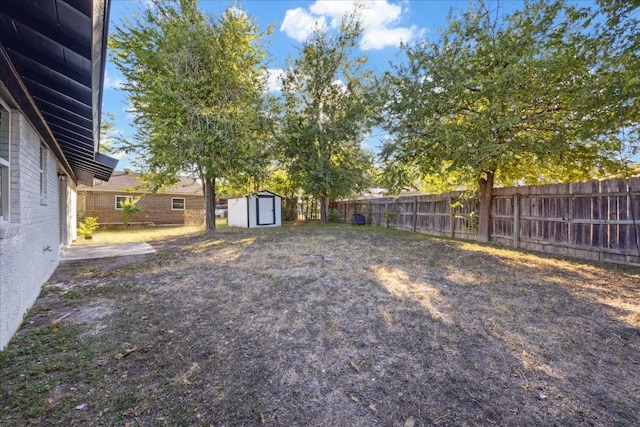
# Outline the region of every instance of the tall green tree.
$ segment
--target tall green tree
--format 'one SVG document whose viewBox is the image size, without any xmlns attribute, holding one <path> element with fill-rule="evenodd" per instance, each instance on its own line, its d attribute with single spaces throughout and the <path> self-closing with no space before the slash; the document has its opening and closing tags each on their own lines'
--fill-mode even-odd
<svg viewBox="0 0 640 427">
<path fill-rule="evenodd" d="M 594 126 L 605 116 L 609 119 L 614 113 L 608 104 L 600 102 L 611 94 L 592 91 L 600 77 L 591 72 L 599 59 L 593 45 L 585 44 L 583 28 L 565 17 L 567 12 L 562 1 L 548 2 L 544 1 L 526 2 L 522 10 L 506 15 L 481 1 L 471 4 L 467 13 L 450 17 L 437 42 L 423 41 L 412 47 L 405 46 L 406 63 L 397 66 L 387 76 L 389 91 L 383 125 L 392 136 L 382 149 L 381 158 L 398 181 L 417 176 L 441 176 L 443 181 L 455 175 L 464 183 L 476 183 L 480 200 L 478 240 L 488 242 L 493 188 L 496 183 L 543 182 L 579 179 L 615 171 L 619 165 L 620 141 L 613 132 L 604 132 L 604 126 Z"/>
<path fill-rule="evenodd" d="M 620 136 L 625 144 L 625 149 L 628 156 L 637 155 L 640 151 L 640 76 L 640 1 L 599 0 L 596 7 L 584 9 L 576 8 L 573 15 L 577 22 L 581 22 L 585 28 L 591 29 L 588 42 L 593 43 L 601 58 L 597 67 L 593 72 L 608 79 L 602 78 L 601 85 L 597 90 L 610 93 L 609 103 L 616 114 L 612 118 L 613 123 L 607 123 L 606 127 Z"/>
<path fill-rule="evenodd" d="M 343 18 L 338 35 L 332 35 L 318 27 L 300 49 L 299 56 L 291 61 L 285 75 L 282 88 L 283 108 L 283 119 L 280 131 L 283 162 L 291 179 L 306 193 L 321 198 L 321 222 L 327 222 L 328 200 L 347 196 L 368 186 L 368 173 L 371 169 L 372 155 L 362 148 L 361 144 L 370 128 L 374 107 L 371 96 L 374 81 L 371 70 L 366 69 L 367 57 L 361 56 L 355 57 L 354 51 L 358 46 L 363 31 L 357 10 Z"/>
<path fill-rule="evenodd" d="M 156 188 L 177 183 L 179 175 L 186 174 L 200 179 L 203 183 L 207 231 L 215 231 L 216 178 L 231 180 L 258 171 L 256 154 L 267 119 L 265 99 L 265 52 L 257 25 L 244 11 L 232 7 L 217 19 L 205 16 L 198 8 L 196 0 L 154 0 L 149 7 L 135 12 L 116 27 L 109 42 L 114 63 L 126 78 L 123 88 L 128 94 L 137 130 L 133 140 L 125 142 L 123 149 L 136 152 L 148 179 Z"/>
</svg>

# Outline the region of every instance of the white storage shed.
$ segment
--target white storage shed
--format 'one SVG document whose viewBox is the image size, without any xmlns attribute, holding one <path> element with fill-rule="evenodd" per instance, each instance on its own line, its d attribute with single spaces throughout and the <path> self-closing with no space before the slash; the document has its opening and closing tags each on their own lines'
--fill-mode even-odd
<svg viewBox="0 0 640 427">
<path fill-rule="evenodd" d="M 232 227 L 251 228 L 270 227 L 282 226 L 282 197 L 269 191 L 264 190 L 245 197 L 228 199 L 227 203 L 228 209 L 228 225 Z"/>
</svg>

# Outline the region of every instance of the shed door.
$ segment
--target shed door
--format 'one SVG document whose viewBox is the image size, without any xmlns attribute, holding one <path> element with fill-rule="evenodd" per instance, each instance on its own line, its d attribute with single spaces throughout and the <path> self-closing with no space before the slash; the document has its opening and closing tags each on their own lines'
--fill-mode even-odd
<svg viewBox="0 0 640 427">
<path fill-rule="evenodd" d="M 257 225 L 275 225 L 275 196 L 258 195 L 256 200 L 257 204 Z"/>
</svg>

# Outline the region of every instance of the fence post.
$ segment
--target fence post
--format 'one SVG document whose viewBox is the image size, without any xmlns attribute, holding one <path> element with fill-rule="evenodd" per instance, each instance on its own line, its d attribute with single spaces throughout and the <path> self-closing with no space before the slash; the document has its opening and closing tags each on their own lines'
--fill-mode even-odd
<svg viewBox="0 0 640 427">
<path fill-rule="evenodd" d="M 450 236 L 451 238 L 455 238 L 455 209 L 453 205 L 454 205 L 454 197 L 450 195 L 449 199 L 450 207 Z"/>
<path fill-rule="evenodd" d="M 513 197 L 513 244 L 515 248 L 520 248 L 520 199 L 521 195 L 519 193 L 515 193 Z"/>
<path fill-rule="evenodd" d="M 384 210 L 383 215 L 384 213 L 384 217 L 385 223 L 387 228 L 389 228 L 389 223 L 390 223 L 389 219 L 388 206 L 388 202 L 389 201 L 385 200 Z"/>
<path fill-rule="evenodd" d="M 413 225 L 412 223 L 413 232 L 416 232 L 417 224 L 418 203 L 418 197 L 417 194 L 414 198 L 414 202 L 413 219 Z"/>
</svg>

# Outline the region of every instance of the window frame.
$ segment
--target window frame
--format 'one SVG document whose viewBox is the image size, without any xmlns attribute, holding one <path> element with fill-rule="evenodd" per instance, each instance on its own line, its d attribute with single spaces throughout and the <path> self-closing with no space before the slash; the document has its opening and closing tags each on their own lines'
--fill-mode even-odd
<svg viewBox="0 0 640 427">
<path fill-rule="evenodd" d="M 171 202 L 171 210 L 174 211 L 182 211 L 186 210 L 186 198 L 182 197 L 172 197 Z M 174 203 L 175 203 L 176 200 L 182 200 L 182 207 L 180 208 L 176 208 Z"/>
<path fill-rule="evenodd" d="M 123 208 L 119 206 L 119 202 L 118 199 L 120 198 L 127 199 L 131 201 L 133 201 L 133 196 L 127 195 L 116 195 L 115 198 L 115 209 L 122 212 Z"/>
</svg>

